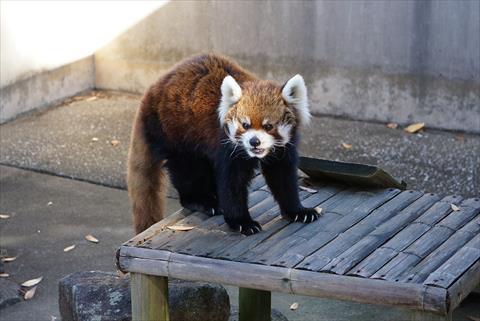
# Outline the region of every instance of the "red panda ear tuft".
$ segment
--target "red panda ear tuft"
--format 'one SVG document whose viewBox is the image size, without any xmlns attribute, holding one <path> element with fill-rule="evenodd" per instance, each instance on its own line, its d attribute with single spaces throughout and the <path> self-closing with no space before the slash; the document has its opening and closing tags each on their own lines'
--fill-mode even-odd
<svg viewBox="0 0 480 321">
<path fill-rule="evenodd" d="M 232 76 L 228 75 L 223 80 L 221 87 L 221 98 L 220 103 L 218 107 L 218 114 L 220 122 L 223 126 L 226 116 L 230 107 L 239 101 L 242 95 L 242 91 L 240 87 L 236 81 Z"/>
<path fill-rule="evenodd" d="M 308 103 L 307 90 L 304 80 L 302 76 L 297 74 L 285 83 L 282 89 L 282 96 L 289 106 L 293 106 L 296 111 L 298 118 L 300 124 L 306 125 L 310 122 L 311 116 Z"/>
</svg>

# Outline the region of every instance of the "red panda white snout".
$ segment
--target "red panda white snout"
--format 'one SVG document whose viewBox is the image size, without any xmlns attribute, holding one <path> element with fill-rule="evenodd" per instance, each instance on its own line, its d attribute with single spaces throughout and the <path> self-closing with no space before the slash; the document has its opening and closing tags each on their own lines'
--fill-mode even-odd
<svg viewBox="0 0 480 321">
<path fill-rule="evenodd" d="M 311 116 L 308 104 L 307 90 L 302 76 L 297 75 L 288 80 L 283 88 L 269 81 L 262 80 L 243 83 L 243 89 L 232 76 L 225 76 L 221 86 L 221 98 L 218 110 L 219 121 L 224 128 L 229 140 L 237 147 L 242 147 L 250 157 L 262 158 L 266 156 L 277 147 L 282 147 L 289 143 L 295 129 L 300 125 L 305 125 L 309 123 Z"/>
</svg>

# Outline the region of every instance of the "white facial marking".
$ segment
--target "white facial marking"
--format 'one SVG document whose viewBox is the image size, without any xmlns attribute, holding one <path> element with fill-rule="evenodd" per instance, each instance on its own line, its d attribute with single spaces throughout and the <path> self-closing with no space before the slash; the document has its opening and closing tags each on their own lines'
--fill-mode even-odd
<svg viewBox="0 0 480 321">
<path fill-rule="evenodd" d="M 288 104 L 292 105 L 296 110 L 298 114 L 299 121 L 302 125 L 306 125 L 310 122 L 311 116 L 309 109 L 308 103 L 307 90 L 305 83 L 302 76 L 297 74 L 289 80 L 288 80 L 282 90 L 282 96 Z"/>
<path fill-rule="evenodd" d="M 263 130 L 251 129 L 242 134 L 241 141 L 243 145 L 245 150 L 250 157 L 254 157 L 261 158 L 265 157 L 273 146 L 275 141 L 273 136 L 267 133 Z M 257 137 L 261 144 L 255 147 L 251 146 L 250 141 L 253 137 Z"/>
<path fill-rule="evenodd" d="M 226 76 L 223 80 L 221 87 L 221 98 L 220 103 L 218 107 L 218 115 L 221 125 L 224 125 L 225 121 L 225 116 L 227 115 L 228 111 L 232 105 L 238 102 L 242 96 L 242 90 L 238 84 L 232 76 Z"/>
<path fill-rule="evenodd" d="M 238 129 L 238 123 L 235 118 L 226 122 L 227 128 L 227 135 L 229 138 L 233 143 L 237 143 L 236 134 L 236 133 Z"/>
<path fill-rule="evenodd" d="M 292 125 L 288 124 L 279 124 L 277 128 L 278 133 L 282 138 L 281 142 L 280 142 L 283 146 L 287 144 L 290 140 L 291 136 L 291 133 Z"/>
</svg>

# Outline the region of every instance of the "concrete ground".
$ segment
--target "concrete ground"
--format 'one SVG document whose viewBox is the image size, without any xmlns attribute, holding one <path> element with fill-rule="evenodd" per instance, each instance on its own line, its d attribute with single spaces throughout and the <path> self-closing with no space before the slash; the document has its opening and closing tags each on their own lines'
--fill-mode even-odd
<svg viewBox="0 0 480 321">
<path fill-rule="evenodd" d="M 101 92 L 73 100 L 69 103 L 38 114 L 34 114 L 0 126 L 0 163 L 8 166 L 0 166 L 0 212 L 12 215 L 7 219 L 0 220 L 0 248 L 5 249 L 10 257 L 18 255 L 18 259 L 4 266 L 11 279 L 20 282 L 40 276 L 45 276 L 34 299 L 0 310 L 0 320 L 52 320 L 52 316 L 58 318 L 57 293 L 57 280 L 70 272 L 85 270 L 114 270 L 114 253 L 117 246 L 132 236 L 127 193 L 123 190 L 125 161 L 131 122 L 139 97 L 119 93 Z M 312 126 L 304 132 L 302 150 L 304 154 L 320 157 L 377 164 L 410 183 L 410 187 L 445 194 L 453 193 L 478 197 L 480 188 L 478 173 L 480 158 L 480 137 L 428 130 L 420 135 L 412 135 L 377 124 L 357 122 L 324 117 L 314 119 Z M 273 306 L 285 314 L 291 321 L 322 320 L 401 320 L 405 318 L 403 311 L 389 308 L 282 294 L 273 294 Z M 468 297 L 454 315 L 455 321 L 468 320 L 469 316 L 480 317 L 480 296 L 475 294 Z M 83 237 L 91 233 L 101 241 L 97 244 L 89 243 Z M 236 304 L 237 294 L 234 288 L 228 287 L 232 303 Z M 175 199 L 169 199 L 170 212 L 180 207 Z M 63 248 L 73 244 L 77 246 L 72 252 L 64 253 Z M 289 307 L 292 302 L 299 302 L 299 310 L 291 311 Z M 41 174 L 13 167 L 21 167 L 54 175 Z M 352 144 L 352 148 L 347 150 L 340 146 L 342 142 Z M 60 178 L 54 174 L 74 179 Z"/>
</svg>

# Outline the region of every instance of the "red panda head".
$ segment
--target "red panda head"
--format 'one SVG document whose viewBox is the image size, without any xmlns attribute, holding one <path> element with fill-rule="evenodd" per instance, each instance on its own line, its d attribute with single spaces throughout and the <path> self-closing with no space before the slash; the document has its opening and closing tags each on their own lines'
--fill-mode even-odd
<svg viewBox="0 0 480 321">
<path fill-rule="evenodd" d="M 241 88 L 232 76 L 225 77 L 221 86 L 221 100 L 218 109 L 219 119 L 229 138 L 233 143 L 242 147 L 250 157 L 264 158 L 276 147 L 284 146 L 289 143 L 298 125 L 308 123 L 311 117 L 308 105 L 307 90 L 303 79 L 299 74 L 288 80 L 283 88 L 269 81 L 253 81 L 243 83 Z"/>
</svg>

